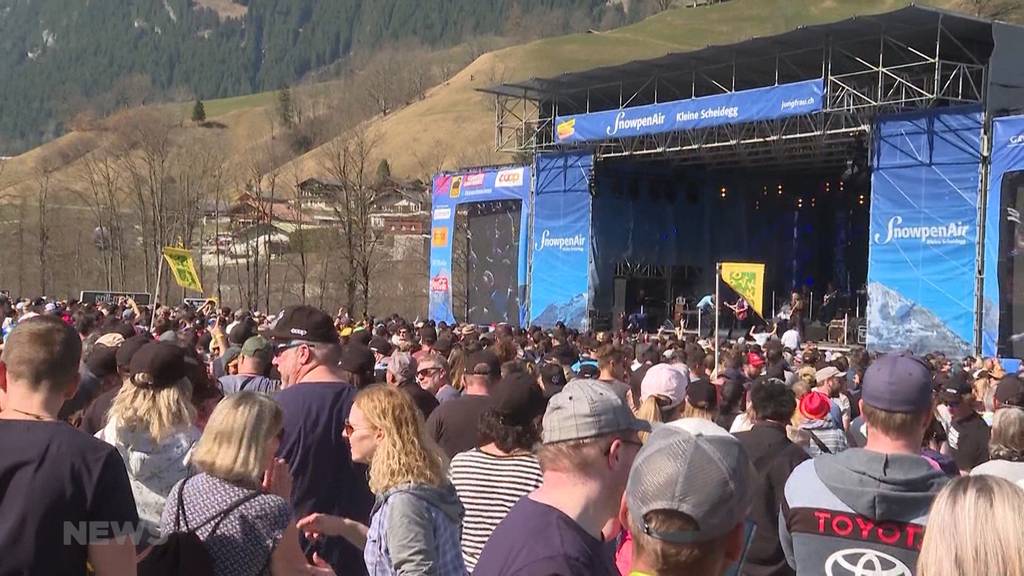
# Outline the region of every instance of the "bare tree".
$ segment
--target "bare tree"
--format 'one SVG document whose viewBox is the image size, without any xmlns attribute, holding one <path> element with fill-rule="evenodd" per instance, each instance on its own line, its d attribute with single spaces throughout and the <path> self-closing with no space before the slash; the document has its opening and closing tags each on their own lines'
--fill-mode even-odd
<svg viewBox="0 0 1024 576">
<path fill-rule="evenodd" d="M 51 187 L 54 168 L 46 163 L 36 166 L 34 178 L 35 182 L 34 195 L 37 211 L 37 225 L 36 229 L 37 243 L 37 254 L 39 261 L 39 283 L 40 293 L 46 295 L 48 291 L 51 272 L 49 268 L 50 240 L 49 214 Z"/>
</svg>

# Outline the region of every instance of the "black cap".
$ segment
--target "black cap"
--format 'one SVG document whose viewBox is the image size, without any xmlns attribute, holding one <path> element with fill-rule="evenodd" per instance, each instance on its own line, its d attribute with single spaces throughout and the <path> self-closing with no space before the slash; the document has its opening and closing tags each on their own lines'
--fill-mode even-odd
<svg viewBox="0 0 1024 576">
<path fill-rule="evenodd" d="M 546 401 L 543 393 L 532 376 L 524 372 L 513 372 L 502 378 L 495 386 L 490 395 L 494 403 L 494 409 L 498 415 L 502 424 L 513 426 L 522 426 L 527 425 L 544 413 L 546 406 Z"/>
<path fill-rule="evenodd" d="M 141 347 L 132 358 L 130 365 L 131 381 L 140 388 L 160 389 L 172 386 L 187 375 L 187 369 L 184 349 L 174 344 L 163 342 L 151 342 Z"/>
<path fill-rule="evenodd" d="M 994 399 L 1002 405 L 1006 405 L 1024 407 L 1024 383 L 1016 375 L 1007 374 L 997 383 L 994 395 Z"/>
<path fill-rule="evenodd" d="M 357 374 L 367 374 L 373 372 L 375 364 L 375 359 L 372 351 L 367 347 L 357 344 L 350 344 L 344 347 L 339 364 L 340 369 Z"/>
<path fill-rule="evenodd" d="M 333 320 L 324 312 L 312 306 L 302 305 L 288 307 L 284 309 L 272 327 L 263 334 L 267 337 L 278 340 L 302 340 L 311 342 L 330 343 L 339 343 L 339 335 L 335 329 Z"/>
<path fill-rule="evenodd" d="M 496 378 L 500 375 L 500 361 L 494 353 L 488 350 L 482 350 L 468 355 L 465 366 L 465 374 L 470 375 L 484 375 Z"/>
<path fill-rule="evenodd" d="M 599 377 L 600 373 L 599 367 L 595 364 L 591 363 L 583 363 L 577 372 L 577 374 L 580 378 L 595 379 Z"/>
<path fill-rule="evenodd" d="M 256 334 L 256 325 L 251 319 L 247 318 L 239 321 L 230 331 L 227 336 L 229 344 L 236 344 L 240 347 L 248 339 Z"/>
<path fill-rule="evenodd" d="M 98 378 L 104 378 L 117 372 L 117 359 L 118 348 L 114 348 L 101 345 L 96 345 L 91 350 L 85 362 L 90 372 Z"/>
<path fill-rule="evenodd" d="M 687 403 L 691 406 L 705 410 L 715 410 L 718 404 L 717 389 L 707 380 L 702 379 L 692 381 L 687 385 L 685 395 Z"/>
<path fill-rule="evenodd" d="M 133 356 L 145 345 L 152 341 L 148 335 L 142 334 L 143 335 L 134 336 L 125 340 L 117 350 L 116 355 L 116 363 L 118 367 L 127 370 L 130 366 Z"/>
<path fill-rule="evenodd" d="M 560 365 L 553 363 L 546 363 L 541 366 L 540 371 L 541 377 L 546 389 L 560 389 L 565 386 L 567 382 L 564 370 Z"/>
<path fill-rule="evenodd" d="M 384 337 L 375 337 L 370 340 L 368 347 L 371 351 L 389 357 L 392 351 L 392 346 Z"/>
<path fill-rule="evenodd" d="M 958 400 L 963 396 L 972 393 L 972 388 L 966 377 L 965 372 L 959 371 L 950 375 L 949 379 L 945 381 L 940 391 L 940 397 L 944 400 Z"/>
</svg>

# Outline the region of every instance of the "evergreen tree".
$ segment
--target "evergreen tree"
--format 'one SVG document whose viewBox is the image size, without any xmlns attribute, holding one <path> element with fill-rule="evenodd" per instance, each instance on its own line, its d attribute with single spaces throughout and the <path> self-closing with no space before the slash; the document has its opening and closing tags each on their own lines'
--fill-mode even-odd
<svg viewBox="0 0 1024 576">
<path fill-rule="evenodd" d="M 290 89 L 286 84 L 278 93 L 277 110 L 280 122 L 285 129 L 292 129 L 295 125 L 295 111 Z"/>
<path fill-rule="evenodd" d="M 206 113 L 204 105 L 201 99 L 197 99 L 193 108 L 191 118 L 193 122 L 198 123 L 202 123 L 206 121 Z"/>
<path fill-rule="evenodd" d="M 383 182 L 391 177 L 391 171 L 389 163 L 387 159 L 382 159 L 378 165 L 376 171 L 376 176 L 377 182 Z"/>
</svg>

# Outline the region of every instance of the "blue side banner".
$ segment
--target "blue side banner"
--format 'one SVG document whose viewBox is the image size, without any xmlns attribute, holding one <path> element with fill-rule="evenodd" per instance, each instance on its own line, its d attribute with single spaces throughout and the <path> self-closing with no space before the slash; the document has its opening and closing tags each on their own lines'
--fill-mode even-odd
<svg viewBox="0 0 1024 576">
<path fill-rule="evenodd" d="M 429 295 L 428 314 L 431 319 L 438 322 L 466 321 L 465 310 L 454 311 L 452 293 L 456 289 L 465 291 L 466 287 L 453 287 L 453 254 L 458 206 L 464 204 L 505 200 L 521 200 L 515 288 L 514 298 L 518 304 L 518 312 L 509 313 L 507 318 L 504 312 L 498 312 L 501 321 L 519 325 L 525 325 L 527 313 L 526 289 L 529 243 L 528 239 L 531 172 L 527 166 L 510 166 L 502 168 L 439 174 L 433 180 Z M 503 302 L 510 302 L 510 295 L 502 294 L 495 310 L 504 310 Z M 499 286 L 493 286 L 496 301 Z M 476 286 L 478 291 L 484 287 Z"/>
<path fill-rule="evenodd" d="M 975 309 L 975 275 L 978 235 L 978 197 L 982 116 L 976 107 L 940 112 L 934 111 L 881 118 L 876 127 L 872 187 L 868 283 L 867 344 L 869 350 L 881 352 L 908 349 L 918 354 L 939 351 L 959 357 L 973 354 Z"/>
<path fill-rule="evenodd" d="M 531 324 L 549 327 L 562 320 L 570 328 L 584 329 L 588 322 L 587 312 L 591 294 L 591 198 L 588 179 L 592 168 L 593 158 L 590 154 L 568 153 L 537 156 L 535 211 L 533 235 L 533 256 L 530 289 Z"/>
<path fill-rule="evenodd" d="M 775 119 L 822 111 L 823 79 L 817 79 L 718 95 L 583 114 L 556 117 L 555 137 L 557 143 L 571 143 L 656 134 Z"/>
<path fill-rule="evenodd" d="M 994 118 L 986 212 L 984 286 L 983 341 L 982 351 L 985 356 L 1003 356 L 1024 357 L 1024 222 L 1022 218 L 1024 210 L 1024 116 Z"/>
</svg>

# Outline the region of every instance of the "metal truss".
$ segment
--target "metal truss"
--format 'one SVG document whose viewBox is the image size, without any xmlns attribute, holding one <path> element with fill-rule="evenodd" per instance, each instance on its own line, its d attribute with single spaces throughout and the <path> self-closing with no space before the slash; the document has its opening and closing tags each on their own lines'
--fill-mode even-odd
<svg viewBox="0 0 1024 576">
<path fill-rule="evenodd" d="M 669 267 L 664 265 L 657 265 L 640 262 L 631 262 L 628 260 L 623 260 L 615 263 L 615 277 L 622 277 L 651 279 L 663 279 L 668 277 L 668 273 Z"/>
<path fill-rule="evenodd" d="M 536 83 L 508 84 L 493 92 L 496 103 L 496 144 L 498 151 L 531 153 L 567 149 L 553 138 L 557 116 L 576 114 L 692 98 L 824 77 L 823 111 L 779 120 L 715 127 L 639 137 L 610 139 L 583 145 L 599 158 L 632 157 L 657 159 L 669 156 L 682 163 L 741 165 L 841 162 L 848 158 L 850 144 L 870 131 L 873 119 L 878 115 L 948 105 L 979 103 L 985 98 L 986 69 L 984 48 L 964 45 L 939 20 L 938 25 L 898 37 L 884 33 L 873 37 L 839 41 L 830 36 L 821 45 L 685 70 L 658 61 L 637 64 L 633 78 L 608 77 L 606 82 L 593 82 L 583 88 L 558 79 Z"/>
</svg>

